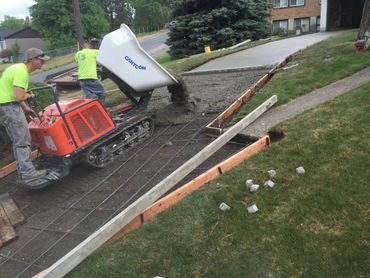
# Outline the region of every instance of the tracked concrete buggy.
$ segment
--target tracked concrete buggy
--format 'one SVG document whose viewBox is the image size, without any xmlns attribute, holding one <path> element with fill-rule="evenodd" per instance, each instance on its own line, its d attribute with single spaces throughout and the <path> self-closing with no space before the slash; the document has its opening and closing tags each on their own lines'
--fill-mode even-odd
<svg viewBox="0 0 370 278">
<path fill-rule="evenodd" d="M 32 140 L 37 147 L 41 155 L 38 159 L 38 163 L 49 170 L 48 175 L 25 185 L 32 189 L 42 188 L 68 175 L 70 167 L 75 162 L 82 162 L 96 168 L 105 167 L 126 149 L 131 147 L 150 137 L 153 132 L 154 126 L 154 121 L 143 113 L 147 106 L 153 90 L 160 87 L 178 85 L 179 81 L 160 65 L 142 49 L 129 27 L 124 24 L 119 29 L 108 34 L 104 37 L 99 50 L 97 61 L 103 68 L 104 74 L 116 83 L 120 89 L 130 100 L 130 104 L 123 105 L 109 113 L 97 99 L 80 99 L 64 101 L 58 101 L 58 94 L 53 86 L 48 86 L 53 92 L 55 103 L 43 109 L 38 114 L 29 124 Z M 37 94 L 37 90 L 44 90 L 45 86 L 31 90 Z"/>
</svg>

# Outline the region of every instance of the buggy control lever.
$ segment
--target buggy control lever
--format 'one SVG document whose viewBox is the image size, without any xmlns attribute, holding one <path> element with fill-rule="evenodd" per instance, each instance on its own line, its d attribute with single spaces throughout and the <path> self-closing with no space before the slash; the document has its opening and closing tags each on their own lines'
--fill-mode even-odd
<svg viewBox="0 0 370 278">
<path fill-rule="evenodd" d="M 36 110 L 37 104 L 35 97 L 34 97 L 27 99 L 28 104 L 33 111 L 35 111 L 35 113 L 40 122 L 42 121 L 41 117 L 40 116 L 37 112 Z"/>
</svg>

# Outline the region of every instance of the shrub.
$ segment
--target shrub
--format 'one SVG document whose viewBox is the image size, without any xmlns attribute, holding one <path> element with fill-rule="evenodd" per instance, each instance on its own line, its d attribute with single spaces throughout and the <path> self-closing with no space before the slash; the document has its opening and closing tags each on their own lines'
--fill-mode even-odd
<svg viewBox="0 0 370 278">
<path fill-rule="evenodd" d="M 11 50 L 10 49 L 6 49 L 0 52 L 0 58 L 4 59 L 8 59 L 9 62 L 10 60 L 10 59 L 12 56 L 13 55 Z"/>
</svg>

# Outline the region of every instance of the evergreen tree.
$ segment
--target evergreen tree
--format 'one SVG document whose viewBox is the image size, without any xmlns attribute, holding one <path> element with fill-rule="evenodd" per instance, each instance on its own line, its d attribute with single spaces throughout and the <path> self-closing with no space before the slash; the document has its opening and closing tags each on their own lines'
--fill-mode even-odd
<svg viewBox="0 0 370 278">
<path fill-rule="evenodd" d="M 204 46 L 210 46 L 214 49 L 228 47 L 247 39 L 255 40 L 267 36 L 268 25 L 267 18 L 269 15 L 267 11 L 269 4 L 264 0 L 175 0 L 175 7 L 173 11 L 173 24 L 171 24 L 169 38 L 167 43 L 170 47 L 170 55 L 177 58 L 195 54 L 203 51 Z"/>
<path fill-rule="evenodd" d="M 31 7 L 30 11 L 32 18 L 32 27 L 40 32 L 50 43 L 51 48 L 63 47 L 75 43 L 77 39 L 76 37 L 74 17 L 73 4 L 71 0 L 35 0 L 36 4 Z M 80 0 L 81 19 L 82 23 L 83 35 L 86 38 L 100 37 L 106 34 L 109 29 L 109 25 L 102 7 L 94 0 Z"/>
</svg>

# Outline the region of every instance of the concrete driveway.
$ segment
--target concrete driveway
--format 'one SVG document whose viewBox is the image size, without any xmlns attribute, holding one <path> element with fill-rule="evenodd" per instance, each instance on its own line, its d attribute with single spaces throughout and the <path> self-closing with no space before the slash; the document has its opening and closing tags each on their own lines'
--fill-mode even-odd
<svg viewBox="0 0 370 278">
<path fill-rule="evenodd" d="M 272 42 L 248 49 L 213 60 L 191 71 L 191 72 L 212 71 L 234 69 L 252 67 L 256 67 L 274 65 L 280 62 L 288 56 L 299 50 L 309 46 L 333 36 L 338 35 L 344 32 L 348 32 L 348 30 L 343 31 L 327 32 L 322 32 L 304 35 Z"/>
</svg>

